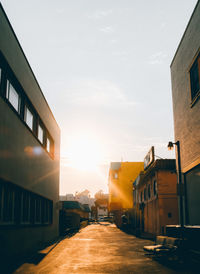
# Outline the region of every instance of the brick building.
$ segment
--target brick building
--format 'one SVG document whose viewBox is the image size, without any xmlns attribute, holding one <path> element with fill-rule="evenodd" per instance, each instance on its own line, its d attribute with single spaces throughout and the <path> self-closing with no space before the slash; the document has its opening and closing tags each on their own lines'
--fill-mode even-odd
<svg viewBox="0 0 200 274">
<path fill-rule="evenodd" d="M 172 97 L 173 97 L 174 128 L 175 132 L 175 142 L 180 141 L 180 156 L 184 188 L 181 194 L 183 197 L 183 209 L 184 217 L 183 224 L 188 225 L 200 225 L 200 201 L 199 197 L 200 195 L 200 102 L 199 97 L 200 99 L 200 1 L 198 1 L 193 13 L 187 26 L 171 64 Z"/>
</svg>

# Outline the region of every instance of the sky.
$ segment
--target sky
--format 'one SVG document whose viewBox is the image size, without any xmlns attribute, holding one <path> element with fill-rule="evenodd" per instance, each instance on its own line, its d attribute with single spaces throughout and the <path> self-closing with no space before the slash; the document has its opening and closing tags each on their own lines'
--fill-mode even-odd
<svg viewBox="0 0 200 274">
<path fill-rule="evenodd" d="M 170 70 L 170 64 L 196 4 L 197 0 L 91 0 L 2 0 L 1 2 L 35 75 L 61 130 L 60 194 L 73 193 L 86 189 L 90 190 L 92 195 L 101 189 L 108 193 L 108 172 L 110 162 L 131 161 L 143 161 L 151 146 L 155 146 L 155 154 L 162 158 L 174 158 L 174 152 L 166 150 L 168 142 L 174 140 Z"/>
</svg>

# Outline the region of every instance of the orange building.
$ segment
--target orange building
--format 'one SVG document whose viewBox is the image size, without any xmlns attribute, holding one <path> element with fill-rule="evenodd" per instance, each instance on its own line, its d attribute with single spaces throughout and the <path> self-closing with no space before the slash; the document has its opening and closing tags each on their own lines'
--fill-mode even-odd
<svg viewBox="0 0 200 274">
<path fill-rule="evenodd" d="M 144 163 L 142 162 L 113 162 L 110 164 L 109 177 L 109 211 L 113 213 L 115 218 L 115 221 L 118 226 L 121 226 L 121 216 L 123 212 L 129 209 L 133 208 L 133 183 L 136 178 L 139 174 L 144 168 Z"/>
<path fill-rule="evenodd" d="M 171 159 L 157 159 L 151 163 L 145 171 L 140 174 L 133 184 L 134 189 L 133 191 L 135 214 L 135 227 L 137 232 L 142 233 L 146 233 L 150 235 L 154 236 L 165 233 L 165 226 L 179 223 L 178 222 L 178 204 L 176 190 L 177 182 L 176 167 L 175 160 Z"/>
</svg>

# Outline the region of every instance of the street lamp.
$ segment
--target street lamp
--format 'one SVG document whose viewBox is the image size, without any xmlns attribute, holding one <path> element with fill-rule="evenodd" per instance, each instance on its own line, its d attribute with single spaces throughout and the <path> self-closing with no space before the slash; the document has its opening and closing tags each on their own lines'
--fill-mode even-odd
<svg viewBox="0 0 200 274">
<path fill-rule="evenodd" d="M 174 145 L 176 145 L 177 149 L 177 161 L 178 165 L 177 168 L 178 172 L 178 176 L 177 193 L 179 197 L 179 201 L 180 217 L 180 224 L 182 229 L 184 227 L 183 214 L 183 185 L 182 180 L 181 167 L 180 150 L 180 142 L 178 141 L 174 143 L 173 142 L 169 142 L 168 145 L 168 149 L 171 150 L 172 150 Z"/>
</svg>

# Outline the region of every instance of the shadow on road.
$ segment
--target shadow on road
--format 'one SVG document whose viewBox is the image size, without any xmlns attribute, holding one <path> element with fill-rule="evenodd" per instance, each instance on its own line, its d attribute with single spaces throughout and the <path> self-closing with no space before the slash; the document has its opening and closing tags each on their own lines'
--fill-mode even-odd
<svg viewBox="0 0 200 274">
<path fill-rule="evenodd" d="M 72 229 L 74 230 L 69 230 L 62 235 L 55 239 L 47 243 L 42 245 L 39 249 L 27 254 L 22 257 L 14 258 L 0 258 L 0 273 L 5 273 L 7 274 L 12 273 L 20 267 L 21 265 L 26 264 L 31 264 L 38 265 L 54 248 L 62 241 L 67 238 L 71 238 L 72 237 L 77 233 L 79 232 L 79 229 Z"/>
</svg>

